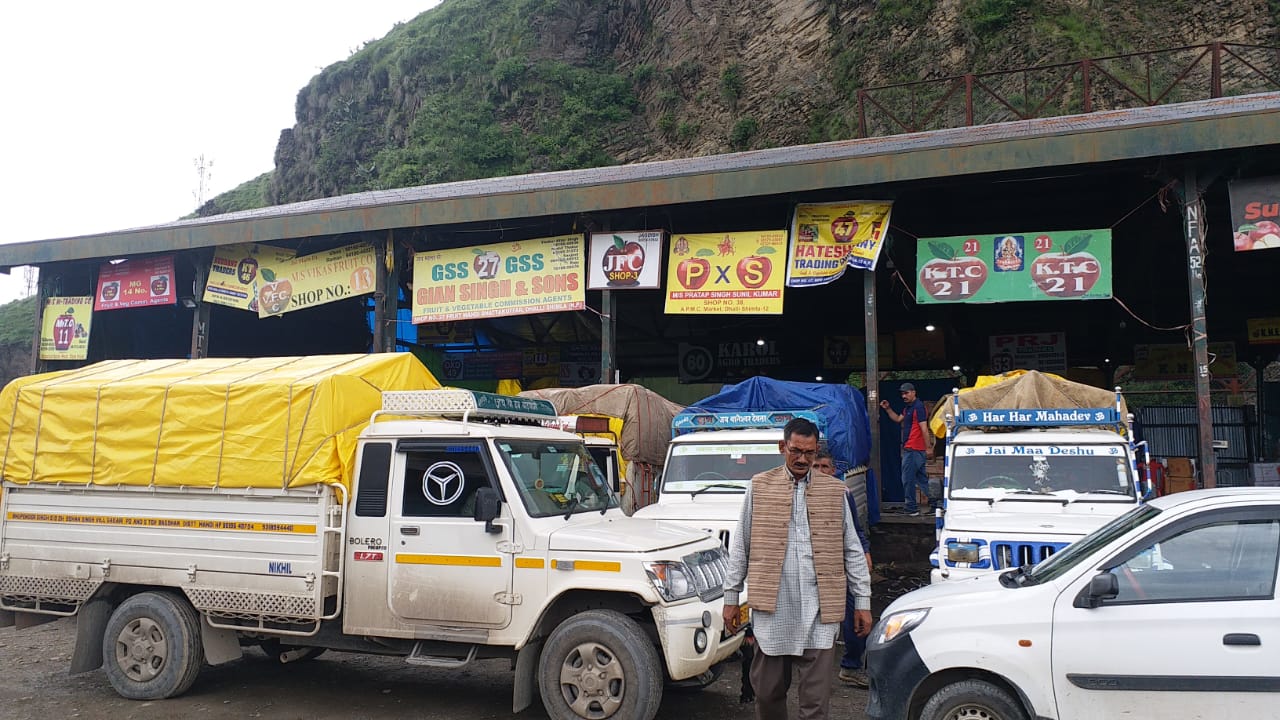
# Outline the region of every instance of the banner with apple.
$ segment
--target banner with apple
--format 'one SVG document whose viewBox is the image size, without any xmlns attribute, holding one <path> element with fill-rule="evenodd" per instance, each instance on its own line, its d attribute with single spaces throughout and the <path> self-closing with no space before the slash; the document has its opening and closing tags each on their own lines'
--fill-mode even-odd
<svg viewBox="0 0 1280 720">
<path fill-rule="evenodd" d="M 1234 250 L 1241 251 L 1280 248 L 1280 177 L 1270 177 L 1244 180 L 1234 180 L 1229 183 L 1229 190 L 1232 224 L 1234 228 Z"/>
<path fill-rule="evenodd" d="M 963 303 L 991 303 L 1024 301 L 1105 299 L 1112 297 L 1111 230 L 1099 229 L 933 238 L 920 238 L 917 243 L 917 278 L 916 301 L 921 304 Z"/>
<path fill-rule="evenodd" d="M 39 342 L 39 360 L 85 360 L 87 356 L 94 302 L 94 298 L 89 296 L 46 298 L 42 315 L 42 327 Z"/>
<path fill-rule="evenodd" d="M 174 264 L 172 255 L 161 255 L 113 263 L 109 262 L 100 264 L 94 310 L 99 311 L 176 304 L 177 298 L 174 285 Z"/>
<path fill-rule="evenodd" d="M 414 257 L 412 307 L 412 323 L 418 324 L 553 312 L 582 310 L 585 306 L 585 246 L 582 235 L 560 236 L 418 253 Z"/>
<path fill-rule="evenodd" d="M 589 242 L 588 289 L 600 290 L 656 289 L 661 287 L 660 268 L 664 230 L 649 231 L 611 232 L 590 233 Z"/>
<path fill-rule="evenodd" d="M 355 243 L 278 263 L 275 267 L 261 267 L 257 293 L 257 309 L 260 318 L 267 317 L 374 292 L 377 263 L 377 251 L 369 243 Z"/>
<path fill-rule="evenodd" d="M 790 288 L 828 284 L 842 276 L 846 268 L 874 270 L 889 225 L 892 203 L 887 201 L 846 201 L 840 202 L 797 205 L 793 214 L 785 284 Z"/>
<path fill-rule="evenodd" d="M 784 273 L 774 266 L 775 259 L 782 258 L 786 251 L 787 235 L 784 230 L 673 235 L 668 263 L 665 309 L 666 314 L 782 314 L 783 303 Z"/>
<path fill-rule="evenodd" d="M 295 257 L 295 250 L 251 243 L 215 247 L 202 302 L 258 313 L 258 289 L 265 282 L 261 272 L 266 269 L 278 274 L 281 267 Z"/>
</svg>

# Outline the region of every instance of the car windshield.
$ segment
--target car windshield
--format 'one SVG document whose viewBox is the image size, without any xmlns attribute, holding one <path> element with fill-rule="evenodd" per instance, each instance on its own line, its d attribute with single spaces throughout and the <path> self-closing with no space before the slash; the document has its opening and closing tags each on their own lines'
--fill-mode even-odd
<svg viewBox="0 0 1280 720">
<path fill-rule="evenodd" d="M 950 468 L 949 489 L 951 497 L 991 494 L 978 491 L 1009 490 L 1038 494 L 1051 494 L 1066 491 L 1083 494 L 1091 493 L 1135 499 L 1135 489 L 1127 454 L 1122 444 L 1030 445 L 1025 444 L 957 445 L 954 450 Z"/>
<path fill-rule="evenodd" d="M 709 493 L 738 493 L 746 490 L 753 475 L 781 466 L 782 462 L 777 443 L 768 442 L 674 444 L 663 472 L 662 493 L 691 493 L 704 490 Z"/>
<path fill-rule="evenodd" d="M 618 506 L 616 498 L 610 490 L 604 473 L 594 461 L 582 443 L 527 440 L 501 440 L 497 444 L 501 456 L 514 480 L 523 504 L 531 516 L 542 517 L 580 512 L 599 511 Z"/>
<path fill-rule="evenodd" d="M 1115 518 L 1103 526 L 1039 563 L 1026 573 L 1032 583 L 1039 583 L 1053 580 L 1092 555 L 1100 548 L 1109 544 L 1117 538 L 1150 521 L 1162 512 L 1151 505 L 1141 505 Z"/>
</svg>

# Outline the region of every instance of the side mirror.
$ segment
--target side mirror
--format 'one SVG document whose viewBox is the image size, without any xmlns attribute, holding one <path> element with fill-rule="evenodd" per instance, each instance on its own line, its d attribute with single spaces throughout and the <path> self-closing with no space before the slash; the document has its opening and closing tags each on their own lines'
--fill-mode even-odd
<svg viewBox="0 0 1280 720">
<path fill-rule="evenodd" d="M 493 524 L 493 520 L 500 516 L 501 508 L 501 499 L 496 489 L 489 487 L 482 487 L 477 489 L 475 497 L 474 519 L 479 522 L 485 522 L 485 532 L 492 534 L 501 533 L 501 528 Z"/>
<path fill-rule="evenodd" d="M 1091 578 L 1089 583 L 1076 598 L 1073 604 L 1074 608 L 1093 609 L 1099 607 L 1104 600 L 1115 599 L 1118 595 L 1119 589 L 1118 580 L 1115 574 L 1111 572 L 1101 572 Z"/>
</svg>

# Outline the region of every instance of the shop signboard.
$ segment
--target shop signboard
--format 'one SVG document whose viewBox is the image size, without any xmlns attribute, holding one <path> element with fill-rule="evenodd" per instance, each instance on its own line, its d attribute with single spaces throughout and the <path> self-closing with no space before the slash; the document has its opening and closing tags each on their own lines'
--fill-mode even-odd
<svg viewBox="0 0 1280 720">
<path fill-rule="evenodd" d="M 89 296 L 53 297 L 46 298 L 42 315 L 42 325 L 39 343 L 39 360 L 85 360 L 87 356 L 94 302 L 94 298 Z"/>
<path fill-rule="evenodd" d="M 173 255 L 162 255 L 151 257 L 125 260 L 117 263 L 107 262 L 100 265 L 94 310 L 100 311 L 176 304 Z"/>
<path fill-rule="evenodd" d="M 916 301 L 922 304 L 1104 299 L 1112 297 L 1111 230 L 1100 229 L 926 238 L 918 239 Z"/>
<path fill-rule="evenodd" d="M 289 249 L 251 243 L 215 247 L 202 302 L 258 313 L 258 290 L 264 283 L 262 270 L 268 270 L 278 277 L 286 263 L 293 259 L 295 252 Z"/>
<path fill-rule="evenodd" d="M 787 287 L 800 287 L 826 284 L 842 276 L 846 268 L 874 270 L 888 229 L 892 203 L 885 201 L 845 201 L 839 202 L 797 205 L 792 218 L 786 280 Z"/>
<path fill-rule="evenodd" d="M 673 235 L 668 261 L 665 310 L 666 314 L 782 314 L 785 272 L 775 264 L 783 262 L 786 252 L 786 230 Z"/>
<path fill-rule="evenodd" d="M 990 364 L 991 372 L 998 374 L 1017 369 L 1034 370 L 1045 372 L 1064 372 L 1067 368 L 1066 336 L 1064 332 L 1042 332 L 993 335 L 989 337 Z"/>
<path fill-rule="evenodd" d="M 1232 226 L 1234 230 L 1234 248 L 1237 252 L 1280 248 L 1280 176 L 1234 180 L 1229 183 L 1229 190 Z"/>
<path fill-rule="evenodd" d="M 1280 344 L 1280 317 L 1270 317 L 1268 318 L 1253 318 L 1247 319 L 1247 334 L 1249 344 L 1257 345 L 1266 344 Z"/>
<path fill-rule="evenodd" d="M 378 256 L 373 246 L 367 243 L 357 243 L 288 260 L 273 267 L 261 267 L 257 293 L 259 318 L 264 318 L 374 292 Z"/>
<path fill-rule="evenodd" d="M 588 289 L 597 290 L 657 289 L 661 287 L 660 273 L 664 232 L 660 230 L 648 231 L 606 232 L 590 233 L 590 255 L 588 265 Z"/>
<path fill-rule="evenodd" d="M 585 247 L 581 234 L 498 243 L 475 247 L 428 251 L 414 255 L 412 321 L 416 324 L 577 310 L 585 309 Z"/>
</svg>

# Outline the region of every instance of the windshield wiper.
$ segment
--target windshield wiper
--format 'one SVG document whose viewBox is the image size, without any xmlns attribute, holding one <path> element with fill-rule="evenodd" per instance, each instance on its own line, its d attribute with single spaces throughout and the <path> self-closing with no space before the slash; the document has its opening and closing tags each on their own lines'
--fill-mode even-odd
<svg viewBox="0 0 1280 720">
<path fill-rule="evenodd" d="M 691 497 L 694 497 L 713 488 L 726 488 L 740 490 L 745 492 L 745 488 L 739 485 L 727 483 L 715 483 L 703 487 L 696 490 L 691 493 Z"/>
<path fill-rule="evenodd" d="M 1104 488 L 1100 489 L 1092 489 L 1081 491 L 1077 491 L 1078 494 L 1107 494 L 1129 496 L 1133 495 L 1129 491 L 1111 488 Z"/>
<path fill-rule="evenodd" d="M 570 518 L 573 513 L 582 503 L 580 496 L 576 495 L 568 499 L 568 503 L 564 517 L 566 521 Z"/>
</svg>

